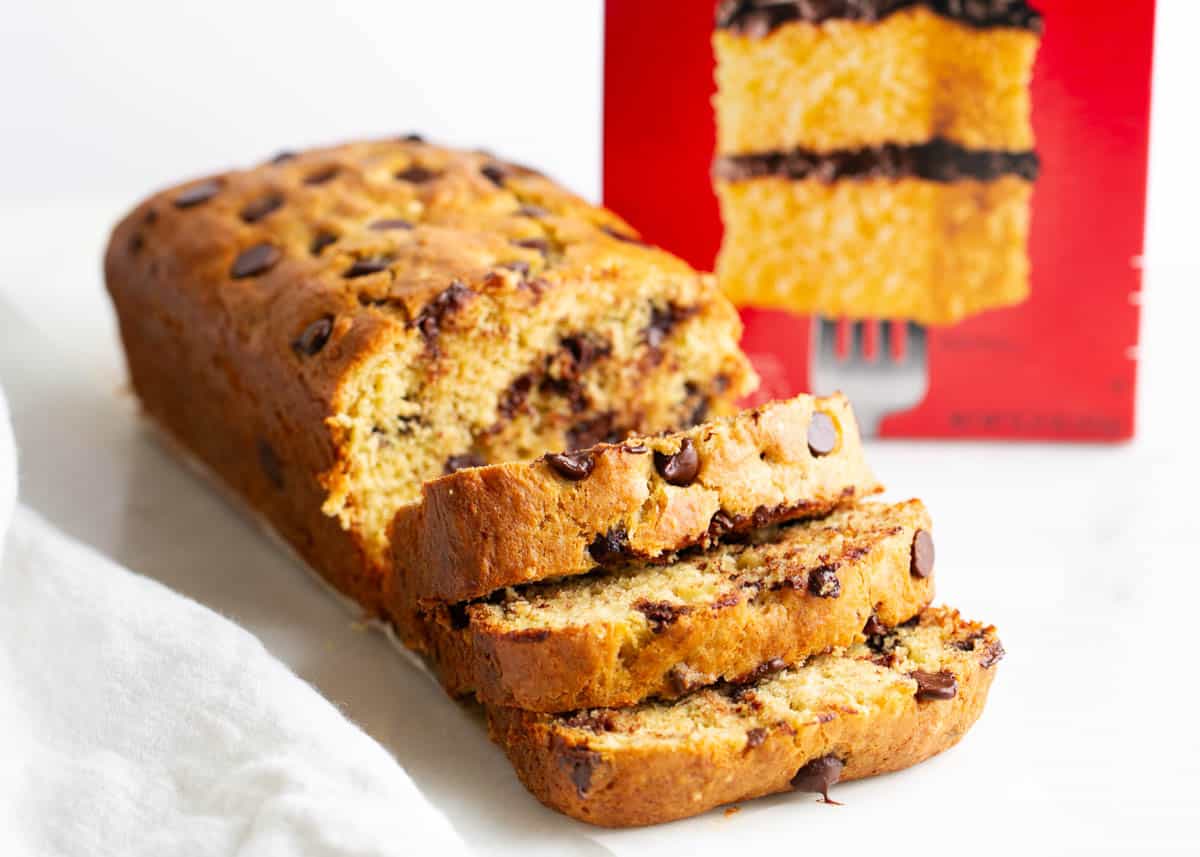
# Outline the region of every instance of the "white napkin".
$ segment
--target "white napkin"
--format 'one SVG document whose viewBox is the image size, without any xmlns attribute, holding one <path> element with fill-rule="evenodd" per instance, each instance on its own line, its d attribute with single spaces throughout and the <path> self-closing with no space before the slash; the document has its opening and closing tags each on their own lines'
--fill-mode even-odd
<svg viewBox="0 0 1200 857">
<path fill-rule="evenodd" d="M 389 754 L 263 648 L 252 635 L 204 607 L 124 569 L 60 533 L 32 511 L 16 503 L 16 457 L 6 403 L 0 391 L 0 775 L 0 853 L 7 855 L 324 855 L 386 855 L 430 851 L 439 857 L 467 852 L 443 815 L 429 804 Z"/>
</svg>

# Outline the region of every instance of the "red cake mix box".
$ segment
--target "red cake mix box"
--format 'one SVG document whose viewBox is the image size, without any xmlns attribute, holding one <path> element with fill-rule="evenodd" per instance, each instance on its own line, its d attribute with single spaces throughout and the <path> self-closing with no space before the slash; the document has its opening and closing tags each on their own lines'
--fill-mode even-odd
<svg viewBox="0 0 1200 857">
<path fill-rule="evenodd" d="M 737 0 L 662 3 L 610 0 L 606 4 L 603 192 L 606 201 L 651 240 L 714 272 L 744 314 L 746 348 L 763 378 L 762 398 L 842 389 L 853 399 L 866 430 L 883 436 L 1005 438 L 1111 441 L 1132 437 L 1154 18 L 1153 0 Z"/>
</svg>

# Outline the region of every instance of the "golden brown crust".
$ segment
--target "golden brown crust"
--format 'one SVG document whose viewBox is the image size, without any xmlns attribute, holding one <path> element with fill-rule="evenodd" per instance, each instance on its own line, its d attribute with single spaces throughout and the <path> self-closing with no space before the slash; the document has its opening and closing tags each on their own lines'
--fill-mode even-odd
<svg viewBox="0 0 1200 857">
<path fill-rule="evenodd" d="M 789 672 L 767 680 L 732 702 L 730 690 L 708 690 L 673 705 L 655 704 L 655 717 L 646 717 L 643 709 L 589 711 L 571 716 L 540 715 L 509 708 L 488 708 L 491 735 L 505 750 L 526 787 L 547 806 L 595 825 L 622 827 L 659 823 L 695 815 L 723 804 L 790 790 L 792 778 L 810 761 L 832 754 L 844 764 L 841 782 L 910 767 L 954 745 L 980 716 L 994 673 L 992 667 L 1003 652 L 993 629 L 961 621 L 953 611 L 933 608 L 922 615 L 920 626 L 938 628 L 942 649 L 919 665 L 908 657 L 892 667 L 871 664 L 872 652 L 861 645 L 842 655 L 826 655 L 793 672 L 809 670 L 818 686 L 821 672 L 841 669 L 863 678 L 854 688 L 857 700 L 835 692 L 815 707 L 788 713 L 786 694 L 773 686 L 787 685 Z M 907 673 L 917 667 L 952 672 L 957 687 L 952 699 L 917 699 L 919 685 Z M 716 727 L 698 718 L 697 711 L 719 719 Z M 781 707 L 768 698 L 776 692 L 784 699 Z"/>
<path fill-rule="evenodd" d="M 692 423 L 701 412 L 725 413 L 754 380 L 736 345 L 739 322 L 712 282 L 670 255 L 642 244 L 619 217 L 589 204 L 530 170 L 475 152 L 461 152 L 410 140 L 391 140 L 318 149 L 167 190 L 145 200 L 116 227 L 104 262 L 135 389 L 148 412 L 262 513 L 309 562 L 373 613 L 380 611 L 386 560 L 386 527 L 396 506 L 415 498 L 422 480 L 441 474 L 453 455 L 492 461 L 526 458 L 566 444 L 574 434 L 662 430 Z M 716 338 L 712 359 L 698 356 L 698 342 Z M 590 349 L 600 354 L 585 371 L 575 353 Z M 608 338 L 582 345 L 571 337 L 598 333 Z M 414 426 L 421 432 L 422 456 L 415 455 Z M 479 365 L 495 368 L 482 379 Z"/>
<path fill-rule="evenodd" d="M 462 611 L 468 626 L 456 629 L 446 608 L 436 611 L 431 627 L 432 652 L 447 690 L 456 695 L 473 691 L 481 702 L 547 712 L 629 705 L 650 697 L 673 698 L 707 684 L 796 663 L 815 653 L 864 641 L 864 626 L 872 616 L 887 627 L 909 620 L 930 603 L 934 592 L 933 577 L 912 574 L 913 543 L 918 530 L 931 531 L 929 516 L 916 500 L 893 506 L 871 503 L 834 513 L 830 518 L 782 528 L 763 543 L 724 545 L 665 567 L 639 565 L 599 577 L 525 587 L 508 602 L 471 604 Z"/>
<path fill-rule="evenodd" d="M 591 473 L 577 482 L 562 476 L 549 460 L 465 470 L 423 485 L 421 503 L 399 510 L 393 525 L 395 570 L 393 601 L 402 610 L 406 599 L 457 602 L 484 596 L 502 587 L 589 572 L 618 544 L 624 557 L 655 558 L 708 540 L 718 513 L 717 530 L 744 530 L 783 520 L 817 515 L 881 489 L 865 461 L 859 433 L 847 400 L 840 395 L 819 399 L 802 395 L 666 437 L 636 438 L 624 444 L 599 446 L 587 453 Z M 685 439 L 695 447 L 699 466 L 691 483 L 672 486 L 660 472 L 661 457 L 682 451 Z M 833 450 L 818 456 L 808 447 L 814 411 L 832 417 L 837 438 Z"/>
</svg>

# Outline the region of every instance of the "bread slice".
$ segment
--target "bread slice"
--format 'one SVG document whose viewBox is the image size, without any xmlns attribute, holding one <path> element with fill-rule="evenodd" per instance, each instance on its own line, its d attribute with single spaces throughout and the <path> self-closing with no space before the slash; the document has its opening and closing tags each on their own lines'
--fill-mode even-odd
<svg viewBox="0 0 1200 857">
<path fill-rule="evenodd" d="M 433 651 L 447 690 L 458 695 L 473 690 L 481 702 L 549 712 L 633 704 L 649 697 L 675 698 L 697 687 L 794 664 L 815 653 L 865 640 L 864 627 L 893 626 L 911 618 L 929 604 L 933 596 L 931 523 L 923 504 L 913 500 L 895 505 L 868 503 L 840 510 L 826 518 L 757 530 L 746 542 L 723 544 L 706 553 L 692 552 L 667 566 L 632 562 L 614 570 L 503 591 L 493 598 L 455 609 L 438 606 L 432 624 Z"/>
<path fill-rule="evenodd" d="M 917 620 L 839 652 L 823 655 L 750 685 L 709 687 L 676 702 L 651 702 L 627 709 L 590 709 L 567 715 L 549 715 L 502 707 L 488 708 L 491 734 L 508 754 L 525 786 L 545 805 L 591 824 L 620 827 L 659 823 L 694 815 L 720 805 L 793 789 L 825 792 L 833 782 L 860 778 L 912 766 L 954 745 L 980 715 L 1002 650 L 994 628 L 962 620 L 956 610 L 927 609 Z"/>
<path fill-rule="evenodd" d="M 866 462 L 856 423 L 846 398 L 840 395 L 824 398 L 798 396 L 672 434 L 632 438 L 621 444 L 602 444 L 575 453 L 548 455 L 530 463 L 512 463 L 462 470 L 424 484 L 420 503 L 398 510 L 392 530 L 395 571 L 389 593 L 390 609 L 403 614 L 417 600 L 453 603 L 482 597 L 503 587 L 586 573 L 598 566 L 632 558 L 654 559 L 691 546 L 781 521 L 820 514 L 881 489 Z"/>
<path fill-rule="evenodd" d="M 620 218 L 584 201 L 535 171 L 483 153 L 449 149 L 406 136 L 285 154 L 250 169 L 231 171 L 163 191 L 142 201 L 113 232 L 104 266 L 135 390 L 146 412 L 262 516 L 312 567 L 374 615 L 382 609 L 383 581 L 391 566 L 387 535 L 396 508 L 419 498 L 421 482 L 468 464 L 532 459 L 547 451 L 694 425 L 708 414 L 730 413 L 756 380 L 738 344 L 740 320 L 709 276 L 642 242 Z"/>
</svg>

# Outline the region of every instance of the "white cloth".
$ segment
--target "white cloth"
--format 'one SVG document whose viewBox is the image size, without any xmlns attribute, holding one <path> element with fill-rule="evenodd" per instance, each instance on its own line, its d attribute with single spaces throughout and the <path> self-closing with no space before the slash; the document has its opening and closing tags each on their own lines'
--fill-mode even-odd
<svg viewBox="0 0 1200 857">
<path fill-rule="evenodd" d="M 430 851 L 439 857 L 467 852 L 443 815 L 429 804 L 390 755 L 262 647 L 255 637 L 208 609 L 122 567 L 68 538 L 16 500 L 16 457 L 6 402 L 0 391 L 0 745 L 0 855 L 45 855 L 386 855 Z"/>
</svg>

